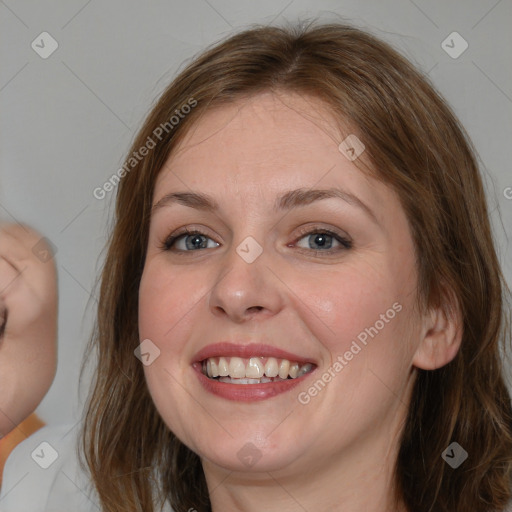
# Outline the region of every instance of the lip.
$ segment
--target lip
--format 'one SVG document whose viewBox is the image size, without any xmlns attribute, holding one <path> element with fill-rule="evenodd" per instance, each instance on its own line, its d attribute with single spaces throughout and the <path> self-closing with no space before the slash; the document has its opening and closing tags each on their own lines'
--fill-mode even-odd
<svg viewBox="0 0 512 512">
<path fill-rule="evenodd" d="M 203 388 L 208 392 L 225 399 L 244 402 L 265 400 L 291 390 L 315 372 L 317 365 L 315 361 L 265 344 L 254 344 L 240 345 L 227 342 L 222 342 L 207 346 L 198 352 L 194 357 L 192 366 Z M 281 381 L 258 384 L 233 384 L 220 382 L 209 378 L 203 374 L 201 366 L 202 361 L 211 357 L 221 357 L 219 356 L 248 358 L 252 356 L 273 357 L 280 359 L 284 359 L 301 364 L 310 363 L 315 364 L 312 371 L 300 377 Z"/>
</svg>

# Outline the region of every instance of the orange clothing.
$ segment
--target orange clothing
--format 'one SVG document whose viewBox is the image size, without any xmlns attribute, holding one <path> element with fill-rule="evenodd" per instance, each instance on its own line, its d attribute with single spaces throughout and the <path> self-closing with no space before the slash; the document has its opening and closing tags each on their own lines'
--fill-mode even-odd
<svg viewBox="0 0 512 512">
<path fill-rule="evenodd" d="M 2 481 L 3 469 L 6 461 L 9 455 L 14 448 L 32 434 L 44 426 L 46 424 L 40 420 L 36 414 L 34 413 L 22 422 L 12 431 L 10 433 L 0 440 L 0 486 Z"/>
</svg>

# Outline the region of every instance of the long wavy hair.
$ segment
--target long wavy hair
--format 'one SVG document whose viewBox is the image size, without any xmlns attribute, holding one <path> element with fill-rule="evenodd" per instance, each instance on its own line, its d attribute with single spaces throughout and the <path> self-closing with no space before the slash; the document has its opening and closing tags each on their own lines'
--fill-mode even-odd
<svg viewBox="0 0 512 512">
<path fill-rule="evenodd" d="M 504 379 L 503 350 L 510 341 L 509 292 L 496 255 L 482 180 L 470 139 L 447 104 L 425 76 L 389 45 L 364 31 L 345 24 L 308 22 L 286 27 L 255 27 L 234 35 L 208 49 L 187 65 L 156 102 L 134 141 L 117 190 L 116 207 L 101 278 L 96 323 L 89 344 L 97 359 L 81 440 L 84 459 L 105 512 L 151 512 L 167 501 L 176 512 L 212 510 L 200 457 L 185 446 L 165 425 L 152 401 L 145 382 L 143 368 L 133 351 L 140 343 L 138 332 L 138 289 L 144 265 L 155 179 L 175 146 L 208 109 L 266 91 L 289 92 L 322 100 L 342 124 L 350 125 L 366 147 L 365 158 L 354 162 L 396 191 L 413 233 L 419 279 L 417 302 L 422 308 L 441 307 L 450 315 L 456 302 L 463 321 L 462 343 L 456 357 L 446 366 L 430 371 L 418 369 L 395 469 L 396 496 L 412 512 L 502 512 L 512 496 L 512 415 L 511 398 Z M 469 453 L 469 458 L 456 470 L 447 465 L 440 454 L 455 440 Z M 143 159 L 129 160 L 142 147 L 148 144 L 149 137 L 157 143 Z M 180 112 L 180 121 L 171 127 L 169 120 Z M 157 141 L 154 130 L 159 126 L 165 128 Z"/>
</svg>

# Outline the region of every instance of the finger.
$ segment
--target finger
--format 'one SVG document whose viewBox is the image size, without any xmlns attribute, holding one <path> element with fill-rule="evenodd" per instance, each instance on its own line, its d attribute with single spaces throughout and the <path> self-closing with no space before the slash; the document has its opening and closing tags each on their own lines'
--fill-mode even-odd
<svg viewBox="0 0 512 512">
<path fill-rule="evenodd" d="M 7 320 L 7 309 L 3 301 L 1 299 L 0 302 L 0 340 L 4 338 L 5 328 Z"/>
<path fill-rule="evenodd" d="M 0 255 L 0 298 L 5 298 L 8 293 L 9 293 L 9 289 L 13 284 L 19 277 L 21 273 L 21 269 L 18 269 L 11 261 L 4 257 Z"/>
<path fill-rule="evenodd" d="M 20 224 L 10 224 L 0 229 L 0 256 L 4 257 L 20 271 L 26 261 L 31 261 L 35 263 L 46 263 L 54 258 L 55 254 L 55 250 L 50 241 L 31 228 Z"/>
</svg>

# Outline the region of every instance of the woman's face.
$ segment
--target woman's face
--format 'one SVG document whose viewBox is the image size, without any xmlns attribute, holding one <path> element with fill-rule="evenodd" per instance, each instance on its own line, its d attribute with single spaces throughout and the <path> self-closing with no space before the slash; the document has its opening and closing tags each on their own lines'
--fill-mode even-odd
<svg viewBox="0 0 512 512">
<path fill-rule="evenodd" d="M 195 125 L 164 166 L 156 183 L 146 260 L 139 293 L 139 322 L 145 375 L 152 398 L 166 425 L 190 448 L 201 456 L 205 469 L 220 466 L 228 470 L 303 472 L 306 463 L 312 469 L 343 459 L 386 458 L 405 417 L 413 377 L 412 366 L 422 328 L 413 311 L 417 280 L 411 232 L 397 196 L 389 187 L 363 174 L 352 161 L 361 149 L 351 136 L 340 151 L 341 137 L 327 108 L 316 99 L 267 93 L 207 112 Z M 195 234 L 182 234 L 185 228 Z"/>
</svg>

